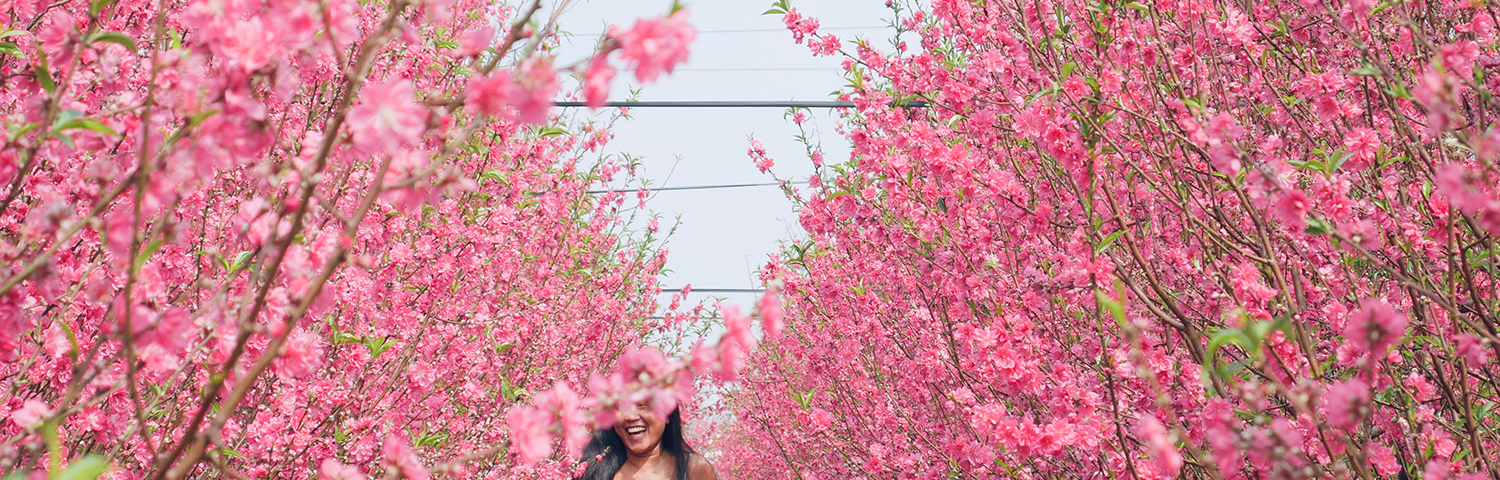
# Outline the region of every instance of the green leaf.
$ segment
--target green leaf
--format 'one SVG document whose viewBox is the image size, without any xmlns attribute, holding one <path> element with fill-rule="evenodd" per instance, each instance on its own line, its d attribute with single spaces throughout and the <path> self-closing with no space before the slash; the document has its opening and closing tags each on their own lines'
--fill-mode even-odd
<svg viewBox="0 0 1500 480">
<path fill-rule="evenodd" d="M 503 171 L 496 169 L 485 172 L 480 175 L 481 185 L 483 180 L 493 180 L 501 182 L 502 184 L 509 185 L 509 183 Z"/>
<path fill-rule="evenodd" d="M 1258 346 L 1264 343 L 1264 339 L 1272 330 L 1274 326 L 1272 322 L 1264 321 L 1259 321 L 1250 324 L 1243 330 L 1245 334 L 1251 341 L 1253 346 Z"/>
<path fill-rule="evenodd" d="M 1095 252 L 1097 254 L 1103 252 L 1113 245 L 1116 240 L 1125 233 L 1125 230 L 1121 230 L 1109 234 L 1100 242 Z"/>
<path fill-rule="evenodd" d="M 249 262 L 252 257 L 252 252 L 247 250 L 238 253 L 235 257 L 233 262 L 228 269 L 228 274 L 232 276 L 247 267 Z"/>
<path fill-rule="evenodd" d="M 116 0 L 93 0 L 90 5 L 90 16 L 95 17 Z"/>
<path fill-rule="evenodd" d="M 193 127 L 215 114 L 219 113 L 220 110 L 214 109 L 198 113 L 189 118 L 188 127 Z"/>
<path fill-rule="evenodd" d="M 370 337 L 365 339 L 364 345 L 369 351 L 372 360 L 381 354 L 393 346 L 394 342 L 387 337 Z"/>
<path fill-rule="evenodd" d="M 548 127 L 541 129 L 537 132 L 539 136 L 544 137 L 555 136 L 569 133 L 565 129 L 558 127 Z"/>
<path fill-rule="evenodd" d="M 1410 100 L 1413 98 L 1407 89 L 1405 85 L 1394 81 L 1389 88 L 1384 91 L 1394 97 Z"/>
<path fill-rule="evenodd" d="M 60 129 L 60 126 L 73 120 L 82 117 L 84 114 L 80 111 L 71 109 L 67 109 L 60 112 L 54 121 L 53 125 L 54 129 Z"/>
<path fill-rule="evenodd" d="M 86 129 L 110 136 L 117 137 L 120 135 L 107 126 L 95 120 L 83 118 L 72 120 L 67 122 L 58 127 L 58 131 L 73 129 Z"/>
<path fill-rule="evenodd" d="M 1095 290 L 1096 300 L 1104 310 L 1106 310 L 1115 320 L 1121 326 L 1125 325 L 1126 319 L 1123 305 L 1119 302 L 1110 297 L 1101 290 Z"/>
<path fill-rule="evenodd" d="M 239 458 L 245 458 L 244 455 L 229 447 L 222 447 L 211 450 L 210 453 L 214 453 L 221 456 L 225 456 Z"/>
<path fill-rule="evenodd" d="M 13 43 L 8 42 L 0 43 L 0 54 L 6 54 L 18 57 L 23 57 L 21 50 Z"/>
<path fill-rule="evenodd" d="M 95 480 L 108 468 L 109 464 L 102 456 L 94 455 L 87 455 L 73 462 L 61 475 L 57 476 L 57 480 Z"/>
<path fill-rule="evenodd" d="M 1235 328 L 1233 329 L 1221 329 L 1213 334 L 1207 347 L 1207 355 L 1211 360 L 1215 359 L 1219 350 L 1225 343 L 1237 345 L 1248 351 L 1251 350 L 1251 339 L 1240 329 Z"/>
<path fill-rule="evenodd" d="M 1381 70 L 1371 65 L 1367 64 L 1350 72 L 1351 75 L 1360 76 L 1377 76 L 1381 74 Z"/>
<path fill-rule="evenodd" d="M 1330 233 L 1333 231 L 1333 226 L 1327 221 L 1320 218 L 1310 217 L 1306 220 L 1307 226 L 1303 232 L 1312 235 L 1322 235 Z"/>
<path fill-rule="evenodd" d="M 71 326 L 66 321 L 62 321 L 54 321 L 53 323 L 61 327 L 70 343 L 71 348 L 68 354 L 70 358 L 76 361 L 80 350 L 80 346 L 75 333 Z"/>
<path fill-rule="evenodd" d="M 503 354 L 516 346 L 516 344 L 512 343 L 505 343 L 497 346 L 496 349 L 496 354 Z"/>
<path fill-rule="evenodd" d="M 38 63 L 34 68 L 35 73 L 38 83 L 43 87 L 46 92 L 50 94 L 54 92 L 56 87 L 50 72 L 46 55 L 38 44 L 37 49 L 38 59 Z"/>
<path fill-rule="evenodd" d="M 509 402 L 514 402 L 524 390 L 511 384 L 508 380 L 502 379 L 500 386 L 502 397 Z"/>
<path fill-rule="evenodd" d="M 1131 2 L 1125 5 L 1128 8 L 1134 9 L 1143 12 L 1149 13 L 1150 7 L 1140 3 L 1135 2 Z"/>
<path fill-rule="evenodd" d="M 789 391 L 795 400 L 803 410 L 808 410 L 811 406 L 811 402 L 822 387 L 817 387 L 810 391 L 802 392 L 794 389 Z"/>
<path fill-rule="evenodd" d="M 91 43 L 99 42 L 114 43 L 123 46 L 128 50 L 133 53 L 138 51 L 136 42 L 128 35 L 118 32 L 102 32 L 94 34 L 90 39 Z"/>
<path fill-rule="evenodd" d="M 24 30 L 7 30 L 0 33 L 0 39 L 8 38 L 14 36 L 18 36 L 28 33 Z"/>
</svg>

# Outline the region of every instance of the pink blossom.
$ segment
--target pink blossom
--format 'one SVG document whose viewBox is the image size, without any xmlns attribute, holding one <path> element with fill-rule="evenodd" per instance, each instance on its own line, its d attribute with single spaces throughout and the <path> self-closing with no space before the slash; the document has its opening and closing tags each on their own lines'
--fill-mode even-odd
<svg viewBox="0 0 1500 480">
<path fill-rule="evenodd" d="M 477 55 L 486 50 L 494 39 L 496 29 L 490 26 L 482 26 L 466 33 L 457 41 L 458 47 L 454 52 L 455 55 L 464 57 Z"/>
<path fill-rule="evenodd" d="M 607 55 L 601 54 L 595 56 L 590 62 L 584 77 L 584 92 L 587 106 L 596 109 L 606 103 L 610 87 L 610 83 L 617 72 L 608 62 Z"/>
<path fill-rule="evenodd" d="M 1063 82 L 1063 89 L 1070 95 L 1076 98 L 1083 98 L 1091 93 L 1087 84 L 1083 79 L 1076 76 L 1072 76 Z"/>
<path fill-rule="evenodd" d="M 675 66 L 686 61 L 688 56 L 688 44 L 696 37 L 696 30 L 687 21 L 688 14 L 684 9 L 662 19 L 639 19 L 630 30 L 623 32 L 614 32 L 613 36 L 621 45 L 620 49 L 622 56 L 634 70 L 637 80 L 644 82 L 655 81 L 662 72 L 671 73 Z"/>
<path fill-rule="evenodd" d="M 315 371 L 321 365 L 323 358 L 323 348 L 321 344 L 321 340 L 318 336 L 304 330 L 300 330 L 293 333 L 289 340 L 285 343 L 285 351 L 276 359 L 276 374 L 284 380 L 288 381 L 308 375 Z"/>
<path fill-rule="evenodd" d="M 1471 77 L 1474 63 L 1480 51 L 1479 44 L 1471 40 L 1465 40 L 1454 43 L 1443 45 L 1439 47 L 1443 64 L 1445 68 L 1461 77 Z"/>
<path fill-rule="evenodd" d="M 1381 145 L 1378 134 L 1370 129 L 1361 127 L 1353 130 L 1345 137 L 1343 144 L 1346 152 L 1352 155 L 1351 160 L 1355 161 L 1348 164 L 1349 168 L 1356 169 L 1361 169 L 1369 167 Z"/>
<path fill-rule="evenodd" d="M 1457 444 L 1453 439 L 1451 434 L 1442 428 L 1436 428 L 1431 424 L 1427 424 L 1422 427 L 1422 432 L 1419 438 L 1420 444 L 1424 445 L 1426 451 L 1431 451 L 1436 458 L 1446 459 L 1451 457 L 1457 448 Z"/>
<path fill-rule="evenodd" d="M 430 160 L 426 152 L 416 151 L 400 151 L 391 155 L 390 165 L 383 175 L 382 184 L 387 189 L 380 194 L 381 199 L 391 203 L 399 209 L 405 211 L 411 211 L 423 202 L 429 199 L 430 193 L 419 184 L 397 188 L 402 183 L 417 179 L 430 166 Z"/>
<path fill-rule="evenodd" d="M 832 55 L 837 52 L 841 45 L 840 39 L 834 35 L 830 34 L 824 34 L 819 42 L 809 42 L 808 45 L 812 52 L 816 56 L 825 56 Z"/>
<path fill-rule="evenodd" d="M 1401 469 L 1400 463 L 1390 448 L 1379 442 L 1375 441 L 1371 441 L 1366 447 L 1370 465 L 1374 467 L 1377 473 L 1382 477 L 1394 477 Z"/>
<path fill-rule="evenodd" d="M 427 119 L 427 110 L 414 100 L 415 86 L 407 79 L 393 79 L 385 82 L 365 86 L 362 91 L 360 103 L 351 109 L 348 120 L 349 130 L 354 139 L 355 144 L 368 151 L 388 153 L 394 152 L 404 144 L 416 144 L 421 138 Z"/>
<path fill-rule="evenodd" d="M 1500 210 L 1500 202 L 1494 199 L 1494 191 L 1486 188 L 1483 181 L 1463 166 L 1458 164 L 1446 164 L 1439 167 L 1434 178 L 1438 191 L 1447 197 L 1457 209 L 1467 215 L 1477 215 L 1486 210 Z"/>
<path fill-rule="evenodd" d="M 587 443 L 589 431 L 585 416 L 580 409 L 580 396 L 565 383 L 559 382 L 549 389 L 537 394 L 533 402 L 540 410 L 551 413 L 561 427 L 564 444 L 570 458 L 577 457 L 583 446 Z"/>
<path fill-rule="evenodd" d="M 812 425 L 820 429 L 825 429 L 834 423 L 835 420 L 832 414 L 827 411 L 820 408 L 814 408 L 809 416 Z"/>
<path fill-rule="evenodd" d="M 783 21 L 787 28 L 792 32 L 794 41 L 799 44 L 803 42 L 804 38 L 809 35 L 815 35 L 820 25 L 816 19 L 804 16 L 794 8 L 783 15 Z"/>
<path fill-rule="evenodd" d="M 266 25 L 257 16 L 234 22 L 227 32 L 223 41 L 218 44 L 223 55 L 236 61 L 242 69 L 248 72 L 257 70 L 271 63 L 273 59 L 281 55 L 284 48 L 275 30 Z"/>
<path fill-rule="evenodd" d="M 414 480 L 426 480 L 430 477 L 430 473 L 422 464 L 420 459 L 412 449 L 408 441 L 401 434 L 391 434 L 386 436 L 381 450 L 387 463 L 393 468 L 397 469 L 405 476 Z"/>
<path fill-rule="evenodd" d="M 737 378 L 745 367 L 749 351 L 754 348 L 756 341 L 749 329 L 750 318 L 740 313 L 737 307 L 729 306 L 724 310 L 723 315 L 726 332 L 721 338 L 717 346 L 717 356 L 718 368 L 714 373 L 714 377 L 724 381 L 731 381 Z"/>
<path fill-rule="evenodd" d="M 346 465 L 334 458 L 326 458 L 320 463 L 319 474 L 319 480 L 365 480 L 368 478 L 360 471 L 358 467 L 351 465 Z"/>
<path fill-rule="evenodd" d="M 29 430 L 41 422 L 40 421 L 44 418 L 53 414 L 45 403 L 35 399 L 25 400 L 21 408 L 10 413 L 10 420 L 23 429 Z"/>
<path fill-rule="evenodd" d="M 766 339 L 774 341 L 779 338 L 784 327 L 783 312 L 779 296 L 774 289 L 768 289 L 762 296 L 758 304 L 758 311 L 762 320 L 762 331 Z"/>
<path fill-rule="evenodd" d="M 1355 347 L 1364 352 L 1369 352 L 1376 357 L 1382 357 L 1387 348 L 1397 343 L 1404 335 L 1408 321 L 1407 316 L 1396 311 L 1394 307 L 1382 300 L 1376 299 L 1366 299 L 1361 302 L 1361 307 L 1349 316 L 1344 333 L 1346 339 Z"/>
<path fill-rule="evenodd" d="M 507 115 L 504 109 L 512 97 L 512 92 L 518 88 L 511 79 L 509 72 L 505 71 L 498 71 L 486 77 L 476 77 L 470 84 L 466 94 L 466 105 L 471 107 L 486 115 L 497 116 Z"/>
<path fill-rule="evenodd" d="M 1456 353 L 1465 358 L 1468 363 L 1472 366 L 1482 366 L 1488 364 L 1488 350 L 1484 342 L 1475 335 L 1466 333 L 1454 336 Z"/>
<path fill-rule="evenodd" d="M 1449 480 L 1452 467 L 1449 462 L 1436 459 L 1431 459 L 1426 464 L 1422 478 L 1425 480 Z"/>
<path fill-rule="evenodd" d="M 552 438 L 548 431 L 551 419 L 548 413 L 536 407 L 521 407 L 512 409 L 507 415 L 509 431 L 512 445 L 522 463 L 533 464 L 548 456 L 551 452 L 552 446 Z"/>
<path fill-rule="evenodd" d="M 1335 383 L 1329 386 L 1320 402 L 1329 425 L 1342 430 L 1353 430 L 1368 415 L 1370 407 L 1370 389 L 1366 383 L 1358 379 L 1350 379 Z"/>
<path fill-rule="evenodd" d="M 762 144 L 757 140 L 751 140 L 750 146 L 747 150 L 747 155 L 751 156 L 755 162 L 755 166 L 763 173 L 765 173 L 774 166 L 774 161 L 768 156 Z"/>
<path fill-rule="evenodd" d="M 551 59 L 546 57 L 535 57 L 523 61 L 517 70 L 515 78 L 517 89 L 511 89 L 508 102 L 519 111 L 518 121 L 533 124 L 546 123 L 548 110 L 552 107 L 554 98 L 561 89 L 556 73 L 552 68 Z"/>
<path fill-rule="evenodd" d="M 75 49 L 80 40 L 80 34 L 77 23 L 71 15 L 62 10 L 55 10 L 46 16 L 42 27 L 35 35 L 40 42 L 40 49 L 49 57 L 49 61 L 52 65 L 65 64 L 73 59 Z"/>
<path fill-rule="evenodd" d="M 1156 459 L 1158 468 L 1167 475 L 1175 475 L 1183 465 L 1183 460 L 1181 455 L 1176 449 L 1174 442 L 1170 440 L 1165 426 L 1153 416 L 1147 416 L 1140 419 L 1138 429 L 1152 455 Z"/>
<path fill-rule="evenodd" d="M 1405 378 L 1403 383 L 1410 392 L 1414 400 L 1418 402 L 1425 402 L 1435 397 L 1436 387 L 1423 376 L 1415 372 Z"/>
<path fill-rule="evenodd" d="M 1306 227 L 1306 215 L 1310 206 L 1310 200 L 1307 195 L 1299 190 L 1289 189 L 1282 192 L 1277 198 L 1275 209 L 1276 214 L 1286 227 L 1294 231 L 1299 231 Z"/>
</svg>

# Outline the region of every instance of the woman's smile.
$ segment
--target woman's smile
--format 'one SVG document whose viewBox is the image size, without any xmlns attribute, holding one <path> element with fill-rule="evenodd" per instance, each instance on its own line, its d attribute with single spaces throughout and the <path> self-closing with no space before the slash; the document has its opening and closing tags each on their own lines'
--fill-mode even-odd
<svg viewBox="0 0 1500 480">
<path fill-rule="evenodd" d="M 628 437 L 632 439 L 632 444 L 636 440 L 644 439 L 647 428 L 643 425 L 635 426 L 625 428 Z"/>
</svg>

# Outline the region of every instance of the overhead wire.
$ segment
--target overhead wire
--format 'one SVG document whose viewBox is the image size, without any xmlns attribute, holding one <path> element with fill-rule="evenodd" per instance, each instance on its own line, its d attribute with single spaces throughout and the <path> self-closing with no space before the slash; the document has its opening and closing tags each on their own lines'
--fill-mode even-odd
<svg viewBox="0 0 1500 480">
<path fill-rule="evenodd" d="M 761 293 L 767 290 L 763 288 L 694 288 L 688 293 Z M 665 289 L 661 290 L 663 294 L 674 293 L 680 293 L 681 288 L 669 290 Z"/>
<path fill-rule="evenodd" d="M 780 186 L 783 182 L 765 182 L 763 183 L 729 184 L 667 187 L 652 188 L 647 187 L 612 189 L 600 189 L 587 191 L 587 193 L 592 194 L 623 192 L 634 192 L 643 189 L 652 192 L 669 191 L 702 190 L 770 186 Z M 805 184 L 808 182 L 804 180 L 802 181 L 794 181 L 788 183 L 797 184 Z"/>
<path fill-rule="evenodd" d="M 606 102 L 601 106 L 609 108 L 623 107 L 634 108 L 852 108 L 856 106 L 853 101 L 613 101 Z M 906 102 L 892 102 L 891 106 L 901 108 L 929 108 L 929 101 L 908 101 Z M 587 106 L 585 102 L 579 101 L 559 101 L 554 104 L 559 107 L 582 107 Z"/>
<path fill-rule="evenodd" d="M 741 29 L 703 30 L 698 30 L 696 34 L 748 33 L 779 32 L 788 32 L 788 28 Z M 834 27 L 821 27 L 817 30 L 847 30 L 870 29 L 880 29 L 890 27 L 887 25 L 876 25 L 872 26 L 856 26 Z M 590 33 L 570 34 L 575 37 L 593 37 L 602 36 L 605 32 L 597 32 L 595 33 Z"/>
</svg>

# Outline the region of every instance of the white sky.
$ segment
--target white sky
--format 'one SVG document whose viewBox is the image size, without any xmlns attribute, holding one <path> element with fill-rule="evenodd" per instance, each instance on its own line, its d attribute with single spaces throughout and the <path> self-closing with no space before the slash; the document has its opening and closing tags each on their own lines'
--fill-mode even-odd
<svg viewBox="0 0 1500 480">
<path fill-rule="evenodd" d="M 638 100 L 831 100 L 830 93 L 843 86 L 839 57 L 813 57 L 806 46 L 794 44 L 779 15 L 762 15 L 772 0 L 697 0 L 684 3 L 699 34 L 691 46 L 691 57 L 672 74 L 644 87 Z M 633 108 L 633 119 L 618 123 L 606 152 L 624 152 L 645 158 L 643 175 L 656 187 L 765 183 L 773 180 L 756 169 L 746 153 L 750 135 L 761 141 L 777 165 L 772 169 L 779 177 L 805 181 L 814 169 L 796 139 L 797 127 L 784 118 L 784 108 L 689 109 Z M 669 243 L 668 272 L 663 281 L 668 290 L 690 284 L 696 289 L 759 288 L 754 273 L 783 240 L 802 236 L 795 211 L 778 187 L 748 187 L 744 188 L 656 192 L 646 207 L 660 214 L 663 232 L 680 216 L 681 225 Z M 598 33 L 610 22 L 627 29 L 638 18 L 660 17 L 670 8 L 671 0 L 595 0 L 579 3 L 560 17 L 561 27 L 577 35 L 558 52 L 557 65 L 569 65 L 588 56 Z M 885 25 L 890 15 L 882 0 L 793 0 L 792 5 L 846 42 L 860 36 L 884 46 L 891 32 Z M 827 109 L 814 110 L 811 121 L 821 133 L 823 152 L 828 163 L 848 158 L 848 143 L 834 132 L 836 117 Z M 632 72 L 622 70 L 612 86 L 610 100 L 624 100 L 635 83 Z M 699 294 L 692 295 L 686 305 L 711 295 L 746 308 L 753 304 L 754 294 Z M 634 206 L 634 195 L 628 195 L 626 206 Z"/>
</svg>

